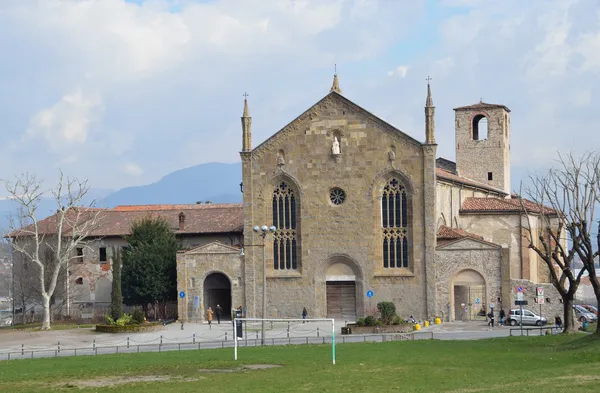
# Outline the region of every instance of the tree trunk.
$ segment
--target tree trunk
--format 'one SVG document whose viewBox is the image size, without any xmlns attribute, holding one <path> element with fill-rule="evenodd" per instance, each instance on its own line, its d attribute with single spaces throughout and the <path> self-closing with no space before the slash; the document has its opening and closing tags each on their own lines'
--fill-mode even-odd
<svg viewBox="0 0 600 393">
<path fill-rule="evenodd" d="M 49 296 L 45 294 L 42 296 L 43 304 L 43 320 L 41 330 L 49 330 L 51 329 L 50 320 L 50 296 Z"/>
<path fill-rule="evenodd" d="M 574 303 L 573 299 L 563 298 L 564 310 L 563 314 L 564 314 L 563 322 L 564 324 L 564 328 L 563 333 L 569 333 L 576 332 L 577 330 L 575 323 L 574 315 L 573 310 L 573 303 Z"/>
</svg>

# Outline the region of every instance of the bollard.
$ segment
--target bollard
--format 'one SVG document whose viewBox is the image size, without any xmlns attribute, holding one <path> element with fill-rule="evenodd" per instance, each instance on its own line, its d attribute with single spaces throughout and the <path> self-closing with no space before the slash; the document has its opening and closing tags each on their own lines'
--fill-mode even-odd
<svg viewBox="0 0 600 393">
<path fill-rule="evenodd" d="M 162 346 L 163 341 L 163 337 L 164 336 L 160 335 L 160 342 L 159 346 Z"/>
<path fill-rule="evenodd" d="M 317 337 L 319 337 L 319 327 L 317 327 Z"/>
<path fill-rule="evenodd" d="M 196 338 L 195 332 L 193 335 L 193 344 L 195 344 Z"/>
<path fill-rule="evenodd" d="M 59 341 L 57 345 L 58 349 L 58 353 L 60 353 L 60 343 Z"/>
<path fill-rule="evenodd" d="M 22 344 L 21 347 L 22 347 L 21 350 L 21 354 L 24 355 L 24 344 Z"/>
<path fill-rule="evenodd" d="M 227 332 L 225 332 L 225 341 L 227 341 Z"/>
<path fill-rule="evenodd" d="M 127 338 L 127 346 L 128 350 L 130 346 L 130 340 L 128 336 Z"/>
<path fill-rule="evenodd" d="M 256 332 L 256 340 L 258 340 L 258 336 L 259 338 L 258 333 L 258 332 Z"/>
</svg>

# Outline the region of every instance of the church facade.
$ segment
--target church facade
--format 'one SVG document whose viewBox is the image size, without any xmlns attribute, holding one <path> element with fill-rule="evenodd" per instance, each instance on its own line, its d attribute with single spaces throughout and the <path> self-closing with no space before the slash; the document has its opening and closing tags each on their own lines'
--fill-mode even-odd
<svg viewBox="0 0 600 393">
<path fill-rule="evenodd" d="M 515 286 L 523 286 L 531 299 L 539 286 L 546 288 L 546 310 L 552 312 L 561 307 L 545 266 L 529 248 L 523 229 L 524 222 L 537 224 L 535 207 L 524 211 L 521 202 L 510 193 L 510 111 L 506 106 L 480 102 L 470 106 L 455 108 L 456 163 L 436 157 L 435 108 L 428 83 L 425 111 L 424 142 L 414 139 L 344 97 L 336 74 L 330 93 L 260 145 L 252 148 L 251 119 L 246 99 L 242 119 L 243 248 L 214 242 L 178 254 L 178 289 L 192 295 L 179 300 L 186 320 L 203 320 L 207 308 L 218 303 L 245 308 L 248 317 L 262 317 L 263 283 L 266 272 L 267 318 L 299 318 L 304 307 L 311 317 L 330 317 L 350 321 L 374 313 L 378 301 L 394 301 L 398 315 L 420 319 L 468 320 L 483 318 L 489 307 L 510 309 L 515 299 Z"/>
</svg>

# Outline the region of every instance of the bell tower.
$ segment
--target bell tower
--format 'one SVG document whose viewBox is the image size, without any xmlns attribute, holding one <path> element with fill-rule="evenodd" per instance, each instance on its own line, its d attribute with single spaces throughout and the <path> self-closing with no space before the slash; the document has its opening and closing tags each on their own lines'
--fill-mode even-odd
<svg viewBox="0 0 600 393">
<path fill-rule="evenodd" d="M 511 191 L 510 176 L 510 109 L 503 105 L 486 103 L 481 101 L 473 105 L 455 108 L 456 156 L 456 168 L 458 175 L 490 186 L 505 192 L 510 196 Z"/>
</svg>

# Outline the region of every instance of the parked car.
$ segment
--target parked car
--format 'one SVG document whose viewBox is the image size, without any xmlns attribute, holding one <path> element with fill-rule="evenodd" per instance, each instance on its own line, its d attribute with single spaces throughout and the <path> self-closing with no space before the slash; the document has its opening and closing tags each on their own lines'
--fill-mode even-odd
<svg viewBox="0 0 600 393">
<path fill-rule="evenodd" d="M 586 322 L 590 323 L 597 322 L 598 318 L 594 313 L 590 312 L 586 309 L 583 307 L 579 305 L 574 305 L 573 308 L 575 312 L 577 320 L 578 319 L 581 323 Z"/>
<path fill-rule="evenodd" d="M 588 311 L 598 316 L 598 311 L 597 307 L 596 307 L 592 305 L 581 305 L 581 307 L 582 307 Z"/>
<path fill-rule="evenodd" d="M 545 317 L 541 317 L 529 310 L 523 309 L 523 314 L 521 319 L 521 309 L 511 309 L 507 318 L 508 322 L 511 326 L 515 326 L 520 324 L 522 319 L 522 325 L 532 325 L 541 326 L 547 323 L 547 319 Z"/>
</svg>

